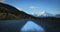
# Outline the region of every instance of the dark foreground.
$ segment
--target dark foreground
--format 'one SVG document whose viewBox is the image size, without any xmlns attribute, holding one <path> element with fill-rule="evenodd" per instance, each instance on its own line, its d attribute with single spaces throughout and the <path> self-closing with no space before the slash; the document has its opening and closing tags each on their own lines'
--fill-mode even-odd
<svg viewBox="0 0 60 32">
<path fill-rule="evenodd" d="M 6 20 L 4 21 L 0 21 L 0 32 L 20 32 L 20 31 L 24 24 L 28 21 L 31 21 L 29 20 L 24 20 L 26 21 L 22 20 Z M 55 20 L 51 21 L 52 20 L 48 21 L 44 20 L 37 21 L 31 20 L 33 21 L 39 25 L 41 25 L 45 30 L 45 32 L 60 32 L 60 25 L 59 27 L 60 21 L 53 21 Z"/>
</svg>

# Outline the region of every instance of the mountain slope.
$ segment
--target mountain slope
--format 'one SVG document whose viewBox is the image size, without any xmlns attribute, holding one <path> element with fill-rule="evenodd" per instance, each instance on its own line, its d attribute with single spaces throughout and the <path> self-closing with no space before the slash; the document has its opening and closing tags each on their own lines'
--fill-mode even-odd
<svg viewBox="0 0 60 32">
<path fill-rule="evenodd" d="M 30 18 L 36 18 L 22 11 L 19 10 L 16 8 L 10 5 L 7 4 L 0 3 L 0 14 L 2 14 L 2 16 L 4 16 L 4 18 L 2 17 L 0 19 L 4 19 L 5 21 L 7 19 L 9 20 L 9 17 L 10 19 L 30 19 Z M 10 15 L 12 15 L 10 16 Z M 13 15 L 15 15 L 13 16 Z M 5 16 L 4 15 L 5 15 Z M 12 17 L 11 17 L 12 16 Z"/>
<path fill-rule="evenodd" d="M 52 17 L 45 18 L 41 18 L 30 15 L 22 11 L 21 11 L 14 7 L 10 5 L 6 4 L 0 3 L 0 20 L 23 20 L 28 19 L 39 20 L 37 21 L 42 20 L 53 20 L 51 19 Z M 52 18 L 55 19 L 57 18 Z"/>
</svg>

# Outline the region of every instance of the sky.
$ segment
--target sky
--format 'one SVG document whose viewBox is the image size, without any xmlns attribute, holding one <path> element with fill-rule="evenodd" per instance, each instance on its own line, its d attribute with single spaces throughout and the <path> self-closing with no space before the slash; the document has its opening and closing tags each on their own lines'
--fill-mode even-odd
<svg viewBox="0 0 60 32">
<path fill-rule="evenodd" d="M 55 15 L 56 14 L 60 14 L 60 0 L 0 0 L 0 2 L 2 2 L 13 6 L 20 10 L 25 12 L 29 14 L 34 14 L 35 13 L 39 14 L 41 12 L 45 12 L 50 13 Z"/>
</svg>

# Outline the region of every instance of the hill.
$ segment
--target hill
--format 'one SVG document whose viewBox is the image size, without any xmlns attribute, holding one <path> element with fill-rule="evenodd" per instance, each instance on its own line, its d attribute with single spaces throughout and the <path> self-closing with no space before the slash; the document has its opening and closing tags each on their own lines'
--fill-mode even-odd
<svg viewBox="0 0 60 32">
<path fill-rule="evenodd" d="M 28 19 L 39 20 L 37 21 L 42 20 L 59 20 L 60 18 L 50 17 L 43 18 L 35 17 L 24 12 L 19 10 L 16 8 L 10 5 L 2 3 L 0 3 L 0 20 L 23 20 Z"/>
</svg>

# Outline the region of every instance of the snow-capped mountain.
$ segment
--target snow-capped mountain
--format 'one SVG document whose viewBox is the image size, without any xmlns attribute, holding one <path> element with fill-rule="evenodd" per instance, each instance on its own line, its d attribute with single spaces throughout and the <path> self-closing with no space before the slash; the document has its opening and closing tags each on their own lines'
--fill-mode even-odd
<svg viewBox="0 0 60 32">
<path fill-rule="evenodd" d="M 44 11 L 39 13 L 34 13 L 33 16 L 40 17 L 53 17 L 54 15 L 46 12 Z"/>
</svg>

